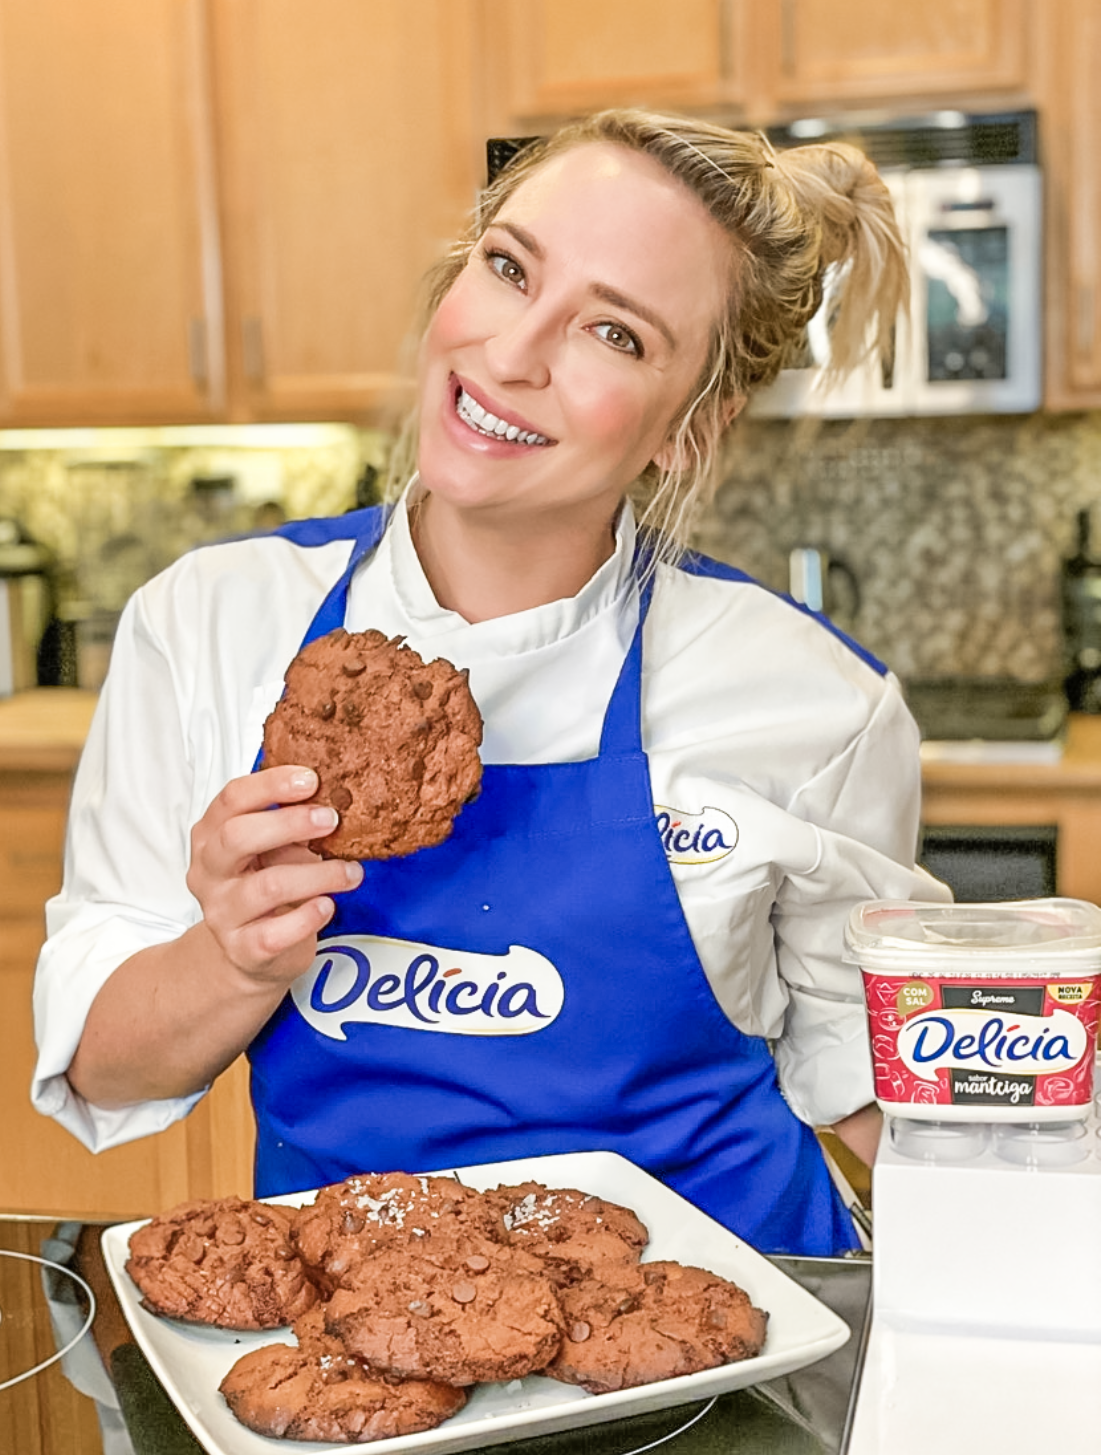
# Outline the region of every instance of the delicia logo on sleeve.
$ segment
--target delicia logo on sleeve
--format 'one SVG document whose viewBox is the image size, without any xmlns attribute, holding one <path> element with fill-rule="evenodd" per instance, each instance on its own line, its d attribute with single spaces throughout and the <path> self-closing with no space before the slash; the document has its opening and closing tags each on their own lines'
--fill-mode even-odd
<svg viewBox="0 0 1101 1455">
<path fill-rule="evenodd" d="M 470 952 L 381 937 L 350 934 L 320 941 L 313 964 L 291 987 L 292 1000 L 302 1017 L 319 1033 L 331 1039 L 346 1040 L 345 1026 L 357 1023 L 398 1026 L 406 1029 L 465 1035 L 515 1036 L 536 1033 L 554 1021 L 564 1004 L 564 984 L 554 964 L 528 947 L 512 946 L 501 955 Z"/>
<path fill-rule="evenodd" d="M 672 864 L 685 865 L 700 865 L 722 859 L 736 848 L 739 835 L 738 825 L 725 811 L 709 805 L 699 813 L 691 813 L 654 804 L 656 823 L 668 861 Z"/>
</svg>

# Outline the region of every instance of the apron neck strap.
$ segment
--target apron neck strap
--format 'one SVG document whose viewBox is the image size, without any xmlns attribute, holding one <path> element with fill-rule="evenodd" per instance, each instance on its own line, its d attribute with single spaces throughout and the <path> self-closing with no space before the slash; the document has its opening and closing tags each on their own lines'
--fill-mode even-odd
<svg viewBox="0 0 1101 1455">
<path fill-rule="evenodd" d="M 605 715 L 600 742 L 600 755 L 642 752 L 641 715 L 641 692 L 643 631 L 652 596 L 653 570 L 646 555 L 637 550 L 634 568 L 636 577 L 640 582 L 638 590 L 639 598 L 638 621 L 631 643 L 623 663 Z"/>
<path fill-rule="evenodd" d="M 356 537 L 345 569 L 326 596 L 309 626 L 300 646 L 299 650 L 310 642 L 344 625 L 346 613 L 348 588 L 355 570 L 368 554 L 375 549 L 384 534 L 393 506 L 376 508 L 368 513 L 362 532 Z"/>
</svg>

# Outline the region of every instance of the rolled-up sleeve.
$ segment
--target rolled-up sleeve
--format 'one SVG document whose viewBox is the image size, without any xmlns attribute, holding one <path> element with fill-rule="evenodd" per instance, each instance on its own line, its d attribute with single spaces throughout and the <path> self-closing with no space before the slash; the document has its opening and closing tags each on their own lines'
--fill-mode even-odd
<svg viewBox="0 0 1101 1455">
<path fill-rule="evenodd" d="M 198 1097 L 151 1103 L 109 1111 L 89 1105 L 73 1091 L 65 1074 L 76 1050 L 92 1002 L 115 968 L 139 950 L 175 938 L 199 917 L 198 907 L 185 888 L 194 773 L 181 728 L 179 667 L 171 666 L 149 626 L 140 597 L 131 600 L 121 620 L 113 649 L 111 666 L 75 777 L 68 825 L 63 889 L 46 906 L 47 940 L 39 957 L 34 990 L 34 1016 L 38 1055 L 30 1096 L 36 1107 L 62 1124 L 92 1150 L 98 1151 L 163 1129 L 191 1109 Z"/>
</svg>

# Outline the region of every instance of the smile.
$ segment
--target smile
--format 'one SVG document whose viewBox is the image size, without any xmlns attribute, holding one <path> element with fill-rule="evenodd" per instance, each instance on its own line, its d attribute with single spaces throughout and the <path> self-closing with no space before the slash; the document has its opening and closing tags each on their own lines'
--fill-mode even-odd
<svg viewBox="0 0 1101 1455">
<path fill-rule="evenodd" d="M 485 436 L 531 446 L 547 446 L 553 442 L 547 437 L 524 429 L 497 416 L 484 408 L 459 385 L 455 406 L 457 415 L 468 427 Z"/>
</svg>

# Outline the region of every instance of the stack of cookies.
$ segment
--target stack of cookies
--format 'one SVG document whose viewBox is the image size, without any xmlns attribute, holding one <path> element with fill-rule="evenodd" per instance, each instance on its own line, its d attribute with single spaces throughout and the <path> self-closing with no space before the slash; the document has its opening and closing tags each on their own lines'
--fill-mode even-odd
<svg viewBox="0 0 1101 1455">
<path fill-rule="evenodd" d="M 358 1442 L 409 1434 L 434 1427 L 464 1406 L 467 1390 L 476 1383 L 514 1380 L 535 1372 L 600 1393 L 694 1372 L 757 1355 L 763 1346 L 768 1318 L 738 1286 L 708 1271 L 667 1261 L 640 1262 L 648 1232 L 632 1210 L 580 1191 L 528 1183 L 479 1193 L 450 1178 L 393 1173 L 357 1176 L 323 1189 L 302 1209 L 234 1199 L 183 1205 L 134 1232 L 127 1267 L 148 1309 L 169 1317 L 241 1330 L 292 1326 L 297 1345 L 278 1343 L 254 1349 L 236 1362 L 219 1387 L 235 1417 L 260 1434 L 301 1440 Z"/>
</svg>

